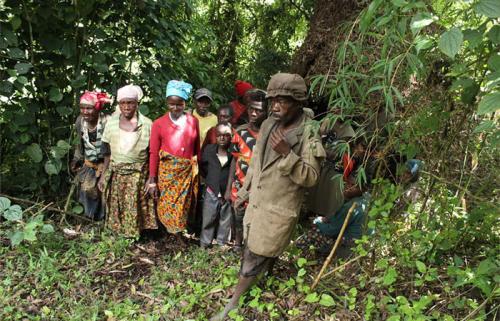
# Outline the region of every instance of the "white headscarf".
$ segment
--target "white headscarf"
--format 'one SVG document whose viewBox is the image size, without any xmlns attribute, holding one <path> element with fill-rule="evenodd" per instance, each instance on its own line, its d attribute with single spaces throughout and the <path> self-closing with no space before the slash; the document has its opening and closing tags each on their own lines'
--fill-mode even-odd
<svg viewBox="0 0 500 321">
<path fill-rule="evenodd" d="M 141 100 L 143 96 L 143 92 L 141 88 L 138 86 L 130 84 L 118 89 L 117 96 L 117 101 L 119 102 L 123 99 L 133 99 L 139 101 Z"/>
</svg>

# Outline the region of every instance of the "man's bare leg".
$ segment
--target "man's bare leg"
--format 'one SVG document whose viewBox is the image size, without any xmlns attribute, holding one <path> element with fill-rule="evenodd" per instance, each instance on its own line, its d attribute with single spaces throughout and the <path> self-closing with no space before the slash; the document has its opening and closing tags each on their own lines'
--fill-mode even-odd
<svg viewBox="0 0 500 321">
<path fill-rule="evenodd" d="M 210 321 L 221 321 L 225 319 L 231 310 L 237 309 L 240 297 L 251 287 L 253 283 L 257 276 L 252 276 L 248 277 L 240 276 L 232 297 L 229 303 L 227 303 L 222 312 L 215 316 L 210 319 Z"/>
</svg>

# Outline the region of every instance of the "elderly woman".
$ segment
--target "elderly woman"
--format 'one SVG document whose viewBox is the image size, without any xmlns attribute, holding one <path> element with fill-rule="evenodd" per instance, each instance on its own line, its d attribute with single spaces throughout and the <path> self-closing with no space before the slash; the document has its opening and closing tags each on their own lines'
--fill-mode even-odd
<svg viewBox="0 0 500 321">
<path fill-rule="evenodd" d="M 188 215 L 194 202 L 198 187 L 198 162 L 200 151 L 200 136 L 198 120 L 190 114 L 186 114 L 184 110 L 192 88 L 190 84 L 181 81 L 173 80 L 168 83 L 166 91 L 166 100 L 168 112 L 153 123 L 150 141 L 150 176 L 147 189 L 149 194 L 158 199 L 157 208 L 158 217 L 169 233 L 176 235 L 179 242 L 185 244 L 180 233 L 185 229 Z"/>
<path fill-rule="evenodd" d="M 157 224 L 153 201 L 145 197 L 145 185 L 148 178 L 148 150 L 152 121 L 138 111 L 138 104 L 143 95 L 141 88 L 133 85 L 128 85 L 118 90 L 117 97 L 120 112 L 113 115 L 108 122 L 102 139 L 105 144 L 109 144 L 111 155 L 106 157 L 104 168 L 105 172 L 109 168 L 106 174 L 102 176 L 99 182 L 99 189 L 104 192 L 107 208 L 107 214 L 106 225 L 113 230 L 128 237 L 138 237 L 143 229 L 157 229 Z"/>
<path fill-rule="evenodd" d="M 106 93 L 86 91 L 80 98 L 80 114 L 77 119 L 75 124 L 76 132 L 79 138 L 79 142 L 76 147 L 74 156 L 71 165 L 71 170 L 76 173 L 76 179 L 79 189 L 79 201 L 84 207 L 84 214 L 91 219 L 100 220 L 104 218 L 105 214 L 105 209 L 101 200 L 101 194 L 97 187 L 97 183 L 102 172 L 105 157 L 109 152 L 106 147 L 102 143 L 102 136 L 107 122 L 108 116 L 101 112 L 105 103 L 109 103 L 110 99 Z"/>
</svg>

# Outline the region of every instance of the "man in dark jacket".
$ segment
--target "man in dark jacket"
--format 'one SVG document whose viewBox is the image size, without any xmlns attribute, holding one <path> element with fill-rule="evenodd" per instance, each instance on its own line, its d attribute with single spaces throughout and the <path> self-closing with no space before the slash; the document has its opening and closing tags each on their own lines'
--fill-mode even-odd
<svg viewBox="0 0 500 321">
<path fill-rule="evenodd" d="M 217 143 L 209 145 L 204 149 L 200 165 L 201 174 L 205 179 L 206 189 L 204 197 L 202 230 L 200 237 L 200 246 L 203 248 L 210 246 L 214 237 L 216 227 L 218 226 L 217 237 L 217 241 L 218 245 L 223 245 L 227 242 L 231 226 L 231 219 L 232 215 L 230 203 L 223 198 L 226 191 L 232 155 L 227 151 L 231 141 L 232 133 L 232 129 L 229 124 L 219 123 L 216 128 L 216 139 Z"/>
</svg>

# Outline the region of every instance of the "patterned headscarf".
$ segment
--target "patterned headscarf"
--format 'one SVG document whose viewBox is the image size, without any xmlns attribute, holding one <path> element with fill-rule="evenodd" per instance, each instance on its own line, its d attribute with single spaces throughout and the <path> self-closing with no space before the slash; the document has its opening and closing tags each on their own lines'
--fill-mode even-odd
<svg viewBox="0 0 500 321">
<path fill-rule="evenodd" d="M 166 97 L 172 96 L 176 96 L 181 97 L 184 101 L 188 100 L 192 89 L 192 85 L 188 83 L 182 81 L 176 80 L 172 80 L 168 82 L 166 89 Z"/>
<path fill-rule="evenodd" d="M 103 109 L 105 103 L 111 103 L 111 98 L 107 93 L 103 92 L 89 91 L 85 91 L 85 92 L 80 98 L 80 104 L 82 104 L 93 105 L 95 109 L 99 111 Z"/>
</svg>

